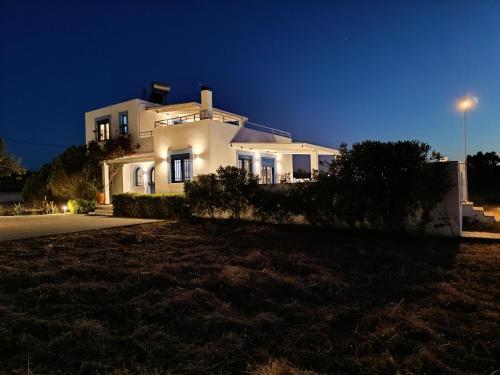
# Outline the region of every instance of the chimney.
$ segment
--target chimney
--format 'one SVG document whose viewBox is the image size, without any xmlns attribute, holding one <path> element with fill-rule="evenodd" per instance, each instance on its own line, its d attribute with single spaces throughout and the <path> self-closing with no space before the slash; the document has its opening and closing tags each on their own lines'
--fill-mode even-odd
<svg viewBox="0 0 500 375">
<path fill-rule="evenodd" d="M 209 114 L 213 113 L 212 112 L 213 107 L 212 102 L 212 91 L 209 87 L 205 86 L 201 86 L 201 108 L 202 112 Z"/>
</svg>

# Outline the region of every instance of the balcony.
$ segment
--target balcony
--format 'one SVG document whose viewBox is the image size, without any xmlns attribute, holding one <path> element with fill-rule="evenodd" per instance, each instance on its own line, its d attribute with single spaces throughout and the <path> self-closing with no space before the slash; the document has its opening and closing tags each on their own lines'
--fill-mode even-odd
<svg viewBox="0 0 500 375">
<path fill-rule="evenodd" d="M 155 128 L 160 127 L 190 123 L 191 123 L 207 119 L 209 119 L 233 125 L 239 126 L 241 122 L 240 118 L 234 116 L 226 115 L 215 113 L 211 113 L 207 111 L 200 111 L 200 112 L 192 114 L 181 116 L 160 120 L 155 122 Z"/>
<path fill-rule="evenodd" d="M 241 118 L 233 116 L 217 113 L 212 113 L 205 111 L 200 111 L 200 112 L 192 114 L 160 120 L 155 122 L 155 128 L 169 126 L 173 126 L 181 124 L 192 123 L 207 119 L 209 119 L 232 125 L 239 126 L 243 122 L 243 126 L 246 128 L 288 138 L 292 137 L 291 133 L 281 130 L 250 122 L 244 122 Z"/>
</svg>

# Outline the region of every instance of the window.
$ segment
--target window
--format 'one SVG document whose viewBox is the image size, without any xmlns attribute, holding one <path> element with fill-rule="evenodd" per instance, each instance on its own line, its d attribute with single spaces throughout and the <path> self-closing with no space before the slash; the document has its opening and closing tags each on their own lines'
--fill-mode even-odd
<svg viewBox="0 0 500 375">
<path fill-rule="evenodd" d="M 185 153 L 183 154 L 177 154 L 171 155 L 171 181 L 172 183 L 188 181 L 191 179 L 191 168 L 190 153 Z"/>
<path fill-rule="evenodd" d="M 261 160 L 261 177 L 262 183 L 267 184 L 274 184 L 274 159 L 272 158 L 267 158 L 263 157 Z"/>
<path fill-rule="evenodd" d="M 110 123 L 109 118 L 105 119 L 99 120 L 96 122 L 97 132 L 97 140 L 100 141 L 104 141 L 110 139 Z"/>
<path fill-rule="evenodd" d="M 128 134 L 128 112 L 122 112 L 119 114 L 120 128 L 120 133 L 123 134 Z"/>
<path fill-rule="evenodd" d="M 143 170 L 139 167 L 135 169 L 134 174 L 134 185 L 138 187 L 143 186 L 143 174 L 144 174 Z"/>
<path fill-rule="evenodd" d="M 245 170 L 248 174 L 252 174 L 253 172 L 253 162 L 252 164 L 253 159 L 251 155 L 238 155 L 238 168 L 241 169 Z"/>
</svg>

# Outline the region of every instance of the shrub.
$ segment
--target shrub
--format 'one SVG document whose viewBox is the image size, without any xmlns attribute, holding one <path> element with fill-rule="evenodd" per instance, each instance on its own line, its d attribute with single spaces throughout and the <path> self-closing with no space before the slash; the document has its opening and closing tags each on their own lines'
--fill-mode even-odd
<svg viewBox="0 0 500 375">
<path fill-rule="evenodd" d="M 42 204 L 42 210 L 43 214 L 56 214 L 60 211 L 59 210 L 56 204 L 52 201 L 47 201 L 46 196 Z"/>
<path fill-rule="evenodd" d="M 244 170 L 233 166 L 227 166 L 217 168 L 217 177 L 221 187 L 221 205 L 222 209 L 229 211 L 232 218 L 239 220 L 242 212 L 244 212 L 248 206 L 249 201 L 255 193 L 258 183 L 258 178 L 248 173 Z"/>
<path fill-rule="evenodd" d="M 19 203 L 14 203 L 12 207 L 13 214 L 16 216 L 24 215 L 25 211 L 23 204 Z"/>
<path fill-rule="evenodd" d="M 318 199 L 315 205 L 319 216 L 331 222 L 342 221 L 352 226 L 367 223 L 373 228 L 382 228 L 390 230 L 400 230 L 405 228 L 408 219 L 420 213 L 418 220 L 423 228 L 430 219 L 430 213 L 442 199 L 444 195 L 451 187 L 450 180 L 446 164 L 429 162 L 440 158 L 439 154 L 432 152 L 429 145 L 415 141 L 384 142 L 366 141 L 361 143 L 355 143 L 350 151 L 343 145 L 339 156 L 331 163 L 328 173 L 315 176 L 315 183 L 310 187 L 311 200 Z"/>
<path fill-rule="evenodd" d="M 187 200 L 192 208 L 193 212 L 201 216 L 206 214 L 213 219 L 215 214 L 216 209 L 220 209 L 222 205 L 221 189 L 221 185 L 218 180 L 217 175 L 212 173 L 213 174 L 199 175 L 196 181 L 189 181 L 184 184 L 184 190 Z"/>
<path fill-rule="evenodd" d="M 86 214 L 94 211 L 96 207 L 96 203 L 94 200 L 76 199 L 72 199 L 67 202 L 67 206 L 69 211 L 74 214 Z"/>
<path fill-rule="evenodd" d="M 113 216 L 149 218 L 166 219 L 183 219 L 191 216 L 191 210 L 186 198 L 181 195 L 165 195 L 161 194 L 147 195 L 126 193 L 113 196 Z"/>
<path fill-rule="evenodd" d="M 297 199 L 298 190 L 291 184 L 287 184 L 285 185 L 259 185 L 252 197 L 250 199 L 250 203 L 252 207 L 252 211 L 255 218 L 262 222 L 269 223 L 283 223 L 289 221 L 294 213 L 297 212 L 297 203 L 301 203 Z"/>
</svg>

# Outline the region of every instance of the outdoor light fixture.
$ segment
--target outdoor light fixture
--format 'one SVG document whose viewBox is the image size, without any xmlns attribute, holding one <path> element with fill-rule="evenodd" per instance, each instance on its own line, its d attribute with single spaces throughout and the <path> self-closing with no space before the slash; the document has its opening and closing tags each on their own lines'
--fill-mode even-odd
<svg viewBox="0 0 500 375">
<path fill-rule="evenodd" d="M 67 213 L 68 208 L 66 205 L 61 208 L 63 208 L 63 212 L 66 213 Z"/>
<path fill-rule="evenodd" d="M 478 99 L 477 97 L 465 96 L 457 101 L 457 109 L 461 112 L 463 113 L 464 135 L 464 162 L 466 162 L 467 154 L 467 133 L 466 122 L 467 112 L 471 111 L 477 104 L 478 103 Z"/>
</svg>

